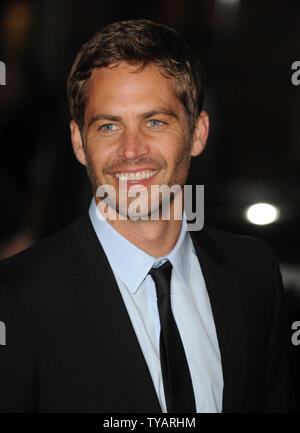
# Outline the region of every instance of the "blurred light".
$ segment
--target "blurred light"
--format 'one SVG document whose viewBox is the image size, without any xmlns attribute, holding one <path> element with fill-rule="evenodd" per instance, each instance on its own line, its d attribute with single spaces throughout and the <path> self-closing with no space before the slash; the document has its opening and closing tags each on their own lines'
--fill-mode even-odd
<svg viewBox="0 0 300 433">
<path fill-rule="evenodd" d="M 255 204 L 250 206 L 246 211 L 246 218 L 252 223 L 258 225 L 265 225 L 270 224 L 278 220 L 279 216 L 279 209 L 276 207 L 270 204 L 266 203 L 257 203 Z"/>
<path fill-rule="evenodd" d="M 226 6 L 232 6 L 236 5 L 240 3 L 240 0 L 217 0 L 218 3 Z"/>
</svg>

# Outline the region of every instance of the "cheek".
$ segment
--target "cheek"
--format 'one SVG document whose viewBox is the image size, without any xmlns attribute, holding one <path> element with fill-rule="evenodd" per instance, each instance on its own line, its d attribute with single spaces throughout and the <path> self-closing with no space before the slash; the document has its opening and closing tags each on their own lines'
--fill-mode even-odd
<svg viewBox="0 0 300 433">
<path fill-rule="evenodd" d="M 184 168 L 185 167 L 181 166 L 189 160 L 190 152 L 188 147 L 181 142 L 180 143 L 176 143 L 174 146 L 175 142 L 169 149 L 168 147 L 168 154 L 166 154 L 167 162 L 169 167 L 175 167 L 178 169 Z"/>
<path fill-rule="evenodd" d="M 107 154 L 106 153 L 103 148 L 98 147 L 96 148 L 92 148 L 89 153 L 91 163 L 93 164 L 95 170 L 99 172 L 106 165 L 108 158 Z"/>
</svg>

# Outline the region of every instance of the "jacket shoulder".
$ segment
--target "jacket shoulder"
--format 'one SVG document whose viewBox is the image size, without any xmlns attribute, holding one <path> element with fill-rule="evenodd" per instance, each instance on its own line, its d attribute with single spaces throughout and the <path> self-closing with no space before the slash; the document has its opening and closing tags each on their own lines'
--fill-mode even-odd
<svg viewBox="0 0 300 433">
<path fill-rule="evenodd" d="M 15 255 L 0 261 L 0 281 L 10 287 L 22 287 L 30 285 L 35 286 L 37 283 L 40 287 L 47 280 L 55 280 L 56 275 L 60 277 L 66 272 L 69 267 L 69 262 L 70 242 L 72 241 L 73 233 L 80 229 L 80 216 L 70 225 L 56 233 L 46 238 L 39 241 L 31 247 Z"/>
<path fill-rule="evenodd" d="M 197 232 L 195 236 L 198 241 L 214 260 L 220 264 L 225 264 L 231 268 L 235 268 L 235 272 L 240 272 L 246 274 L 250 273 L 259 274 L 260 270 L 264 274 L 270 272 L 278 274 L 278 263 L 269 244 L 260 238 L 244 235 L 240 235 L 221 230 L 217 228 L 205 225 L 202 231 Z"/>
<path fill-rule="evenodd" d="M 233 246 L 239 247 L 243 245 L 249 246 L 251 245 L 255 247 L 259 244 L 264 243 L 262 239 L 254 237 L 247 235 L 236 234 L 229 232 L 210 226 L 205 226 L 204 230 L 210 237 L 223 246 L 230 246 L 235 247 Z"/>
</svg>

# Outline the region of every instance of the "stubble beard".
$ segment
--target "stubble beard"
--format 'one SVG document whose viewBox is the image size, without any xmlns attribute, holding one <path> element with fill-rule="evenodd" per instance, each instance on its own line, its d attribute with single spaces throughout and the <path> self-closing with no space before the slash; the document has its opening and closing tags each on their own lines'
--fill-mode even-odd
<svg viewBox="0 0 300 433">
<path fill-rule="evenodd" d="M 190 137 L 185 139 L 185 143 L 179 157 L 176 161 L 172 178 L 165 184 L 170 188 L 174 185 L 179 185 L 182 192 L 189 172 L 191 156 L 190 152 L 191 146 L 191 140 Z M 128 204 L 125 214 L 122 208 L 124 206 L 119 206 L 118 196 L 115 204 L 109 200 L 109 195 L 102 197 L 97 196 L 98 187 L 102 187 L 105 192 L 105 188 L 98 177 L 89 156 L 89 155 L 85 145 L 84 149 L 86 160 L 86 165 L 87 173 L 93 190 L 94 196 L 100 201 L 105 200 L 108 205 L 119 215 L 131 219 L 128 209 L 130 202 L 130 198 L 128 198 Z M 144 216 L 150 219 L 153 214 L 158 214 L 161 220 L 163 213 L 167 206 L 171 207 L 176 194 L 170 193 L 170 202 L 164 204 L 161 194 L 159 194 L 159 201 L 158 206 L 152 208 L 152 202 L 147 211 Z"/>
</svg>

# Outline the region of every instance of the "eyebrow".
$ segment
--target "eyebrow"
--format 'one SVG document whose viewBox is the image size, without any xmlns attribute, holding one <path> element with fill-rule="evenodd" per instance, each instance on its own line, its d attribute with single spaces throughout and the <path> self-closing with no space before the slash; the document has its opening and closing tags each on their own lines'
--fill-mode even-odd
<svg viewBox="0 0 300 433">
<path fill-rule="evenodd" d="M 172 110 L 158 109 L 159 110 L 154 110 L 140 114 L 140 115 L 137 116 L 143 120 L 144 120 L 157 115 L 161 115 L 161 114 L 165 115 L 178 119 L 178 115 Z M 100 114 L 92 116 L 88 123 L 88 127 L 89 129 L 92 125 L 92 124 L 99 120 L 107 120 L 117 122 L 121 121 L 123 119 L 119 116 L 115 116 L 107 114 Z"/>
</svg>

